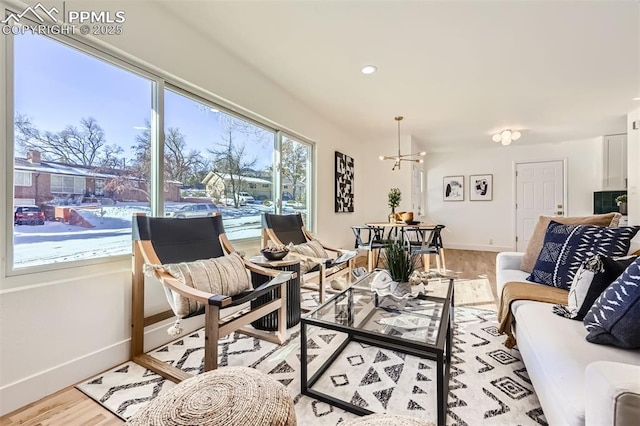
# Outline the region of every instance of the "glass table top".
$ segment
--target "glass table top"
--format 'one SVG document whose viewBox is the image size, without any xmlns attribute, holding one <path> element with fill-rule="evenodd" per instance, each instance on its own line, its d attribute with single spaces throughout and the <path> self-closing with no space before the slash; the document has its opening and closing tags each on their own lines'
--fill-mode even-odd
<svg viewBox="0 0 640 426">
<path fill-rule="evenodd" d="M 448 301 L 447 296 L 449 292 L 450 278 L 445 278 L 430 280 L 426 287 L 426 293 L 416 298 L 400 300 L 388 296 L 379 297 L 371 289 L 371 281 L 374 274 L 370 274 L 343 291 L 309 314 L 306 318 L 312 321 L 315 320 L 337 325 L 349 329 L 365 330 L 374 334 L 403 339 L 430 345 L 437 345 L 442 321 L 448 320 L 444 317 Z"/>
</svg>

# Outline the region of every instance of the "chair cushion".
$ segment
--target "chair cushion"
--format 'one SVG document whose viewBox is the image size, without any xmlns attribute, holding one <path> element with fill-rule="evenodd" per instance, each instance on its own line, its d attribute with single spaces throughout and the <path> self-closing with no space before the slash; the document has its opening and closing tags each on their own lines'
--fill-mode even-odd
<svg viewBox="0 0 640 426">
<path fill-rule="evenodd" d="M 252 289 L 250 279 L 241 257 L 236 252 L 222 257 L 171 264 L 159 265 L 153 265 L 154 269 L 160 267 L 167 271 L 172 276 L 186 285 L 205 292 L 217 295 L 233 296 Z M 180 317 L 191 315 L 203 309 L 204 305 L 179 294 L 172 290 L 168 296 L 175 314 Z"/>
<path fill-rule="evenodd" d="M 575 320 L 582 321 L 587 313 L 603 291 L 622 274 L 629 265 L 637 258 L 633 256 L 622 258 L 611 258 L 604 256 L 596 255 L 583 263 L 578 270 L 571 285 L 567 306 L 557 305 L 554 309 L 554 313 Z"/>
<path fill-rule="evenodd" d="M 540 216 L 527 247 L 522 261 L 521 270 L 531 273 L 534 267 L 539 254 L 542 248 L 546 231 L 551 220 L 563 224 L 584 224 L 608 227 L 617 227 L 621 216 L 619 213 L 609 213 L 607 214 L 579 217 L 554 217 Z"/>
<path fill-rule="evenodd" d="M 640 348 L 640 305 L 640 258 L 636 258 L 627 268 L 622 275 L 603 292 L 588 312 L 584 319 L 584 324 L 589 334 L 585 337 L 589 342 L 616 346 L 629 349 Z"/>
<path fill-rule="evenodd" d="M 318 240 L 311 240 L 306 243 L 290 246 L 290 251 L 304 256 L 324 259 L 329 258 L 329 256 L 326 251 Z M 308 272 L 316 266 L 317 262 L 311 261 L 313 260 L 303 259 L 301 262 L 301 273 L 304 274 Z"/>
<path fill-rule="evenodd" d="M 614 257 L 621 257 L 627 254 L 630 246 L 630 242 L 640 229 L 640 227 L 630 227 L 608 228 L 590 225 L 564 225 L 551 220 L 547 230 L 544 243 L 533 271 L 527 280 L 569 290 L 576 273 L 583 261 L 597 254 Z"/>
</svg>

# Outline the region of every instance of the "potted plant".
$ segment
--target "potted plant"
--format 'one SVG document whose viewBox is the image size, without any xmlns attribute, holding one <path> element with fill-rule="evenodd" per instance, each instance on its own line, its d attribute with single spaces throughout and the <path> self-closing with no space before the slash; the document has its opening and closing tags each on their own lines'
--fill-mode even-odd
<svg viewBox="0 0 640 426">
<path fill-rule="evenodd" d="M 395 208 L 399 206 L 401 199 L 401 192 L 399 188 L 392 188 L 388 194 L 388 204 L 391 209 L 391 213 L 389 216 L 389 222 L 394 223 L 396 222 L 395 213 Z"/>
<path fill-rule="evenodd" d="M 626 215 L 627 213 L 627 196 L 628 195 L 624 194 L 615 198 L 615 201 L 619 207 L 619 211 L 622 215 Z"/>
<path fill-rule="evenodd" d="M 386 262 L 386 266 L 393 281 L 400 283 L 408 283 L 416 264 L 415 260 L 416 256 L 411 254 L 402 243 L 401 241 L 395 240 L 385 247 L 384 258 Z"/>
</svg>

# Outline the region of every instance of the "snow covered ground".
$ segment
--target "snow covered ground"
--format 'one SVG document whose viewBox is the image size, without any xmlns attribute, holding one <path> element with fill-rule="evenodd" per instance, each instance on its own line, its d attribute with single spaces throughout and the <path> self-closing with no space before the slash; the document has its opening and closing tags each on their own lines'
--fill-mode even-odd
<svg viewBox="0 0 640 426">
<path fill-rule="evenodd" d="M 83 205 L 75 208 L 94 228 L 86 228 L 67 224 L 60 222 L 45 222 L 45 225 L 26 225 L 14 226 L 14 268 L 21 268 L 45 264 L 119 255 L 131 253 L 131 226 L 133 213 L 140 212 L 150 214 L 150 208 L 143 203 L 131 202 L 109 206 Z M 237 208 L 220 206 L 227 235 L 231 240 L 260 237 L 261 213 L 265 211 L 273 212 L 273 208 L 259 204 L 251 204 Z M 166 203 L 165 213 L 175 211 L 187 203 Z M 289 206 L 285 206 L 284 214 L 296 212 Z"/>
</svg>

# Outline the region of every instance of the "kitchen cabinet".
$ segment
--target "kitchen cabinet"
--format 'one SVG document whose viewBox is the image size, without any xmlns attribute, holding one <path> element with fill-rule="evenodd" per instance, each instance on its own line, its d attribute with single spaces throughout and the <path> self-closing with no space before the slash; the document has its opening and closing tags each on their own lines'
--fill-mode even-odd
<svg viewBox="0 0 640 426">
<path fill-rule="evenodd" d="M 618 135 L 607 135 L 603 137 L 603 190 L 623 190 L 627 189 L 627 134 L 620 134 Z"/>
</svg>

